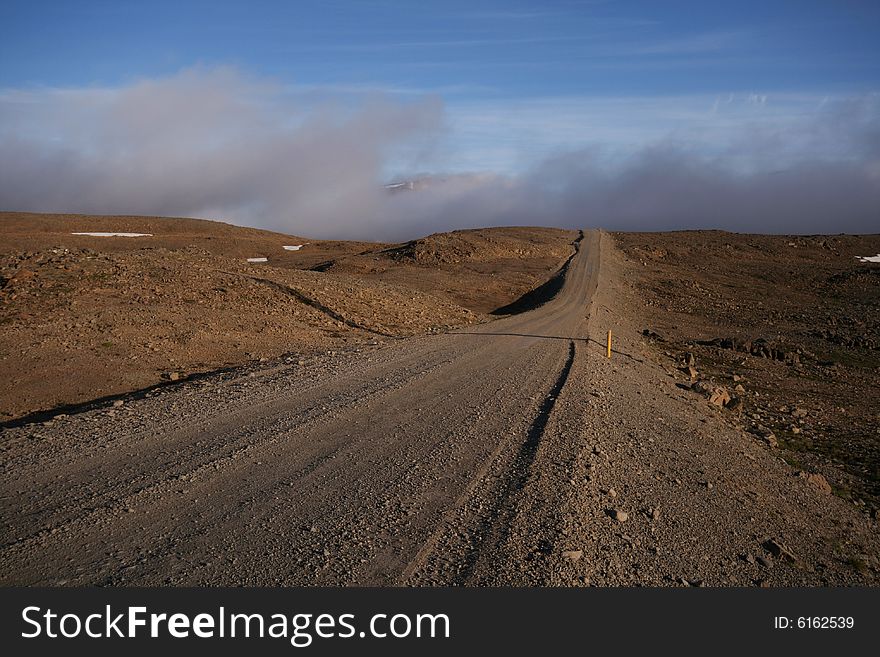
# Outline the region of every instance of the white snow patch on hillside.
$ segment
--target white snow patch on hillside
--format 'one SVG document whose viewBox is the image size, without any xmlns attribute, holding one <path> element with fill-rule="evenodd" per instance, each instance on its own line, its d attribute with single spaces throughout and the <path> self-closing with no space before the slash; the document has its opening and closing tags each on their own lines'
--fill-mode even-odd
<svg viewBox="0 0 880 657">
<path fill-rule="evenodd" d="M 867 262 L 880 263 L 880 253 L 875 256 L 856 256 L 856 258 L 862 262 Z"/>
<path fill-rule="evenodd" d="M 301 249 L 304 245 L 302 244 L 300 245 L 286 245 L 282 247 L 284 250 L 293 251 L 297 251 Z"/>
<path fill-rule="evenodd" d="M 72 235 L 77 235 L 99 237 L 149 237 L 153 236 L 152 234 L 142 233 L 116 232 L 73 232 Z"/>
<path fill-rule="evenodd" d="M 247 258 L 247 262 L 252 263 L 260 263 L 267 262 L 269 258 L 263 257 L 257 257 L 253 258 Z"/>
</svg>

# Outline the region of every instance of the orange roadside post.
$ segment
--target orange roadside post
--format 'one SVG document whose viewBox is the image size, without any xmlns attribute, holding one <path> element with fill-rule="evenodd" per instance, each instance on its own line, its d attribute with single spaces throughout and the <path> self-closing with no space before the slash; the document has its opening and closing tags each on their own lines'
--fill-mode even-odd
<svg viewBox="0 0 880 657">
<path fill-rule="evenodd" d="M 610 329 L 609 328 L 607 335 L 607 358 L 611 359 L 612 349 L 612 333 Z"/>
</svg>

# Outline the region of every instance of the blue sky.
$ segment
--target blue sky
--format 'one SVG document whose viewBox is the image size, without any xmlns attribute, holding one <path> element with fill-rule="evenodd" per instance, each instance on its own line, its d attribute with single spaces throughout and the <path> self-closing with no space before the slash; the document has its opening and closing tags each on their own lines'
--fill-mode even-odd
<svg viewBox="0 0 880 657">
<path fill-rule="evenodd" d="M 677 173 L 718 168 L 719 188 L 731 195 L 745 179 L 852 165 L 866 189 L 880 182 L 880 5 L 874 1 L 750 0 L 728 2 L 588 0 L 564 2 L 484 1 L 224 1 L 6 0 L 0 4 L 0 147 L 0 204 L 21 209 L 217 214 L 247 224 L 289 226 L 278 215 L 344 212 L 364 205 L 355 190 L 383 181 L 426 174 L 500 176 L 506 185 L 547 185 L 547 172 L 561 162 L 587 179 L 566 179 L 567 187 L 594 190 L 599 176 L 617 175 L 603 186 L 623 185 L 648 162 L 677 163 Z M 332 210 L 332 199 L 292 196 L 290 180 L 276 177 L 275 170 L 298 171 L 302 191 L 315 186 L 315 169 L 298 165 L 318 160 L 326 162 L 326 174 L 337 178 L 335 164 L 346 159 L 346 184 L 335 183 L 334 193 L 349 200 Z M 56 193 L 28 192 L 27 180 L 52 174 Z M 219 169 L 212 180 L 165 175 L 173 169 Z M 656 226 L 691 225 L 669 209 L 656 213 Z M 859 216 L 867 214 L 876 198 L 869 194 L 856 203 Z M 601 210 L 617 217 L 614 194 L 610 194 Z M 144 180 L 151 180 L 150 200 L 137 195 Z M 249 172 L 264 170 L 276 189 Z M 472 178 L 454 196 L 473 194 Z M 473 221 L 500 221 L 497 210 Z M 436 220 L 445 204 L 428 212 Z M 388 210 L 376 204 L 376 217 Z"/>
<path fill-rule="evenodd" d="M 166 75 L 197 63 L 235 65 L 253 73 L 303 85 L 373 86 L 395 90 L 436 91 L 451 96 L 525 98 L 546 96 L 808 91 L 830 93 L 875 90 L 880 72 L 880 4 L 869 1 L 791 1 L 685 2 L 677 1 L 492 2 L 466 1 L 423 2 L 379 0 L 361 2 L 256 0 L 250 2 L 86 0 L 76 1 L 8 0 L 0 5 L 0 86 L 48 85 L 65 86 L 121 84 L 134 78 Z"/>
</svg>

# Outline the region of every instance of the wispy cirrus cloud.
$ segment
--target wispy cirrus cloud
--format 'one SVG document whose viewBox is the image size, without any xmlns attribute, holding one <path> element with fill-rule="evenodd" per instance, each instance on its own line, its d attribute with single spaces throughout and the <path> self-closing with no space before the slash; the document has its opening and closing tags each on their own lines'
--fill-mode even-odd
<svg viewBox="0 0 880 657">
<path fill-rule="evenodd" d="M 597 52 L 606 56 L 648 57 L 659 56 L 708 54 L 725 52 L 746 47 L 753 41 L 755 34 L 753 30 L 737 30 L 733 31 L 715 31 L 684 35 L 674 38 L 669 38 L 618 43 L 612 45 L 600 47 Z"/>
</svg>

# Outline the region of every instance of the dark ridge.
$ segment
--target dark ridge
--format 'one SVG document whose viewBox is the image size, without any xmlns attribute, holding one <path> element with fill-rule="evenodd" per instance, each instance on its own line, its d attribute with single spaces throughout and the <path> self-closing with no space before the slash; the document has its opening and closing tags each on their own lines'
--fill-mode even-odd
<svg viewBox="0 0 880 657">
<path fill-rule="evenodd" d="M 397 337 L 392 334 L 387 333 L 366 327 L 346 318 L 318 301 L 306 295 L 300 291 L 292 287 L 278 283 L 269 279 L 243 274 L 237 274 L 234 272 L 223 271 L 223 273 L 242 276 L 263 284 L 278 290 L 342 323 L 349 327 L 376 335 L 390 338 Z"/>
<path fill-rule="evenodd" d="M 335 260 L 329 260 L 317 264 L 309 268 L 309 271 L 320 272 L 326 272 L 334 266 L 336 262 Z"/>
<path fill-rule="evenodd" d="M 555 297 L 563 286 L 567 270 L 572 260 L 579 251 L 580 245 L 584 235 L 582 230 L 579 235 L 574 241 L 575 250 L 560 268 L 544 283 L 528 292 L 509 304 L 494 310 L 489 314 L 495 316 L 519 314 L 536 308 L 546 303 Z"/>
<path fill-rule="evenodd" d="M 175 381 L 163 381 L 135 391 L 108 395 L 87 401 L 59 406 L 49 409 L 36 411 L 20 417 L 0 422 L 0 430 L 9 429 L 51 420 L 59 415 L 73 415 L 106 407 L 113 402 L 117 400 L 129 401 L 142 399 L 148 396 L 153 392 L 161 389 L 199 381 L 211 377 L 246 370 L 251 364 L 243 364 L 224 367 L 208 371 L 191 373 Z"/>
</svg>

